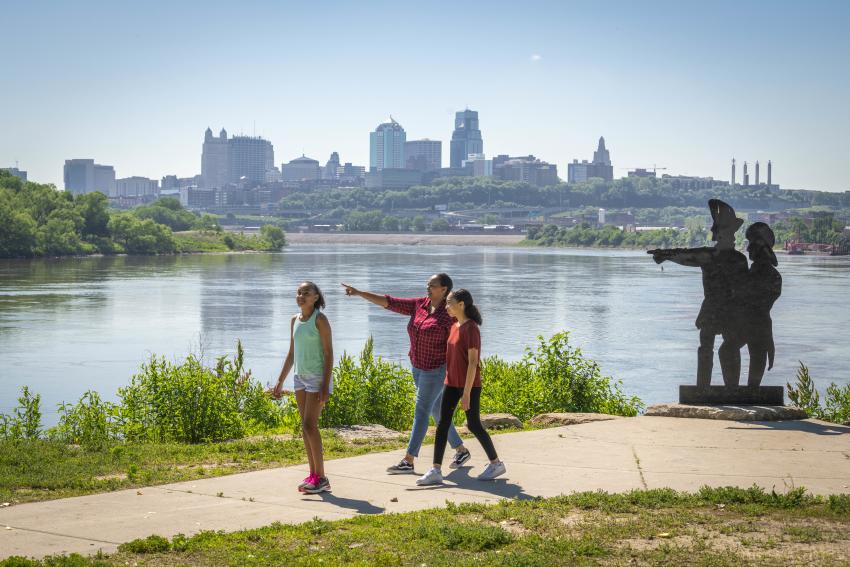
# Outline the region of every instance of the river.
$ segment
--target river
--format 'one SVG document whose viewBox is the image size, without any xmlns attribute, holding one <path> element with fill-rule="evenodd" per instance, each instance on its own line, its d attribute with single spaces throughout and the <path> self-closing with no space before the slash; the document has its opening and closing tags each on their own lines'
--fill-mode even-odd
<svg viewBox="0 0 850 567">
<path fill-rule="evenodd" d="M 234 353 L 237 338 L 245 345 L 246 364 L 263 383 L 275 380 L 289 344 L 289 317 L 297 311 L 293 297 L 298 283 L 308 278 L 322 286 L 334 335 L 335 353 L 358 352 L 369 335 L 374 335 L 376 353 L 391 360 L 407 363 L 406 318 L 341 293 L 341 280 L 366 290 L 400 296 L 424 295 L 426 279 L 440 270 L 452 275 L 456 286 L 470 289 L 483 314 L 483 355 L 495 354 L 517 360 L 537 336 L 568 330 L 573 344 L 599 363 L 604 374 L 623 381 L 624 390 L 650 403 L 676 401 L 679 383 L 694 383 L 698 334 L 693 324 L 703 295 L 699 270 L 665 263 L 663 270 L 643 252 L 461 246 L 294 245 L 281 253 L 0 261 L 0 412 L 10 412 L 23 385 L 41 394 L 45 424 L 54 424 L 58 402 L 71 402 L 91 388 L 110 401 L 152 352 L 176 360 L 193 351 L 209 361 L 220 355 Z M 847 337 L 850 258 L 779 256 L 784 292 L 773 310 L 777 354 L 775 368 L 765 375 L 764 385 L 783 385 L 794 377 L 799 360 L 805 362 L 821 391 L 832 381 L 842 384 L 849 382 Z M 714 383 L 721 383 L 716 363 Z"/>
</svg>

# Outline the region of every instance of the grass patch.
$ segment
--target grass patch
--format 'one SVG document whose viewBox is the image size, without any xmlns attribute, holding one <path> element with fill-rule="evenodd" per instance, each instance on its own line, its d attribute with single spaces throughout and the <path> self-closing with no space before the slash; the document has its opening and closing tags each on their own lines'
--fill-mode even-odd
<svg viewBox="0 0 850 567">
<path fill-rule="evenodd" d="M 303 463 L 307 462 L 301 437 L 289 439 L 271 436 L 264 436 L 233 441 L 203 444 L 161 443 L 118 443 L 96 451 L 88 451 L 75 446 L 48 440 L 14 441 L 0 441 L 0 501 L 16 504 L 183 481 Z M 398 440 L 360 440 L 353 442 L 344 441 L 331 431 L 322 431 L 326 459 L 344 458 L 372 452 L 394 450 L 406 445 L 406 437 Z"/>
<path fill-rule="evenodd" d="M 88 558 L 74 556 L 49 558 L 43 561 L 8 560 L 0 565 L 283 565 L 439 565 L 462 564 L 526 566 L 570 565 L 716 565 L 720 566 L 803 565 L 842 565 L 850 561 L 850 513 L 833 509 L 828 499 L 802 493 L 787 497 L 755 489 L 704 489 L 694 495 L 667 490 L 635 491 L 623 494 L 587 493 L 524 501 L 502 501 L 496 504 L 449 504 L 444 508 L 400 514 L 369 515 L 333 522 L 318 519 L 298 525 L 275 524 L 262 528 L 231 533 L 203 532 L 191 537 L 180 535 L 170 539 L 154 536 L 123 544 L 117 554 Z"/>
<path fill-rule="evenodd" d="M 231 441 L 202 444 L 164 443 L 115 443 L 100 450 L 90 451 L 77 446 L 43 439 L 24 441 L 0 440 L 0 502 L 19 504 L 199 479 L 306 463 L 306 456 L 301 438 L 288 433 L 279 435 L 266 435 Z M 408 441 L 408 433 L 400 433 L 398 439 L 363 439 L 344 440 L 332 430 L 322 430 L 325 459 L 330 460 L 404 448 Z M 524 429 L 508 428 L 489 431 L 493 435 L 539 429 L 530 425 Z M 434 443 L 433 435 L 427 435 L 423 444 Z M 464 435 L 465 439 L 475 439 L 470 435 Z"/>
</svg>

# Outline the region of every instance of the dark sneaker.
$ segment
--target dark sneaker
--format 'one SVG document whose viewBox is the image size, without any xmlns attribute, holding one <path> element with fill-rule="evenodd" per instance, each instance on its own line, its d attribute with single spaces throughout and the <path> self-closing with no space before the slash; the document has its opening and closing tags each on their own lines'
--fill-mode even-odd
<svg viewBox="0 0 850 567">
<path fill-rule="evenodd" d="M 456 469 L 460 467 L 470 459 L 471 455 L 469 450 L 466 450 L 462 452 L 456 452 L 452 461 L 449 466 L 452 469 Z"/>
<path fill-rule="evenodd" d="M 309 494 L 313 494 L 330 491 L 331 487 L 329 481 L 327 477 L 315 477 L 312 482 L 304 486 L 303 492 Z"/>
<path fill-rule="evenodd" d="M 388 474 L 415 474 L 414 465 L 405 459 L 403 459 L 397 464 L 387 468 L 386 470 Z"/>
</svg>

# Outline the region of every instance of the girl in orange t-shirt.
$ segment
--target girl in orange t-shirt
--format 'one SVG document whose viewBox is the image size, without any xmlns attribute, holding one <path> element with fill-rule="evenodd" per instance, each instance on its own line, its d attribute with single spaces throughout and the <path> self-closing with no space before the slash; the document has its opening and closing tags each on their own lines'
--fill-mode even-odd
<svg viewBox="0 0 850 567">
<path fill-rule="evenodd" d="M 433 466 L 428 472 L 417 480 L 418 485 L 442 484 L 443 480 L 441 467 L 448 436 L 448 432 L 457 405 L 460 401 L 467 418 L 467 427 L 476 437 L 484 449 L 490 461 L 482 473 L 476 477 L 480 480 L 492 480 L 506 472 L 505 466 L 499 459 L 490 437 L 480 421 L 480 405 L 481 383 L 479 364 L 481 342 L 479 326 L 483 322 L 480 313 L 474 305 L 472 295 L 466 289 L 458 289 L 448 294 L 446 301 L 446 308 L 449 314 L 457 320 L 450 329 L 446 353 L 446 375 L 441 404 L 440 417 L 436 433 Z"/>
</svg>

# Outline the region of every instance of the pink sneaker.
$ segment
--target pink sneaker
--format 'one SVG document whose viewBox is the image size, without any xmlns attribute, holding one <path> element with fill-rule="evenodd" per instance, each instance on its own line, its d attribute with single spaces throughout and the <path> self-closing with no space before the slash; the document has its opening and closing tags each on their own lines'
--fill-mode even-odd
<svg viewBox="0 0 850 567">
<path fill-rule="evenodd" d="M 299 492 L 304 492 L 305 486 L 310 485 L 315 485 L 318 480 L 318 476 L 315 473 L 311 472 L 302 482 L 298 487 Z"/>
</svg>

